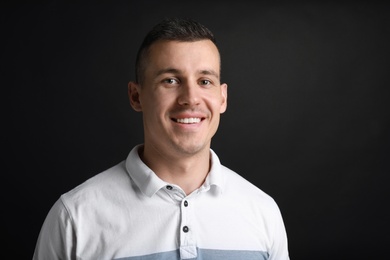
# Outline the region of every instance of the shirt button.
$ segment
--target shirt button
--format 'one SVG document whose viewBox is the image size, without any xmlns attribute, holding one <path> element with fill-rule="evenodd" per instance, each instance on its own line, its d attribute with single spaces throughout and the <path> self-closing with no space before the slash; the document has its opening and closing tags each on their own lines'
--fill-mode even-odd
<svg viewBox="0 0 390 260">
<path fill-rule="evenodd" d="M 186 226 L 183 227 L 183 232 L 187 233 L 189 230 L 190 229 Z"/>
<path fill-rule="evenodd" d="M 172 186 L 168 185 L 165 187 L 169 190 L 172 190 L 174 188 Z"/>
<path fill-rule="evenodd" d="M 188 202 L 186 201 L 184 201 L 184 206 L 187 207 L 188 206 Z"/>
</svg>

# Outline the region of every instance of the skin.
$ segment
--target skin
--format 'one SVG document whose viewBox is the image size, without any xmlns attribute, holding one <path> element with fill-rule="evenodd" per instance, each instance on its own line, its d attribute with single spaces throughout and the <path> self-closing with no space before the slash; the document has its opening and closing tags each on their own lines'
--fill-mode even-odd
<svg viewBox="0 0 390 260">
<path fill-rule="evenodd" d="M 203 183 L 210 169 L 210 148 L 211 140 L 217 130 L 221 114 L 225 112 L 227 105 L 227 84 L 220 84 L 220 57 L 217 47 L 209 40 L 202 40 L 193 42 L 159 41 L 151 45 L 148 60 L 148 65 L 144 72 L 144 80 L 141 85 L 131 81 L 128 86 L 128 92 L 131 105 L 135 111 L 143 112 L 144 134 L 144 147 L 140 154 L 142 160 L 164 181 L 178 185 L 188 194 L 200 187 Z"/>
</svg>

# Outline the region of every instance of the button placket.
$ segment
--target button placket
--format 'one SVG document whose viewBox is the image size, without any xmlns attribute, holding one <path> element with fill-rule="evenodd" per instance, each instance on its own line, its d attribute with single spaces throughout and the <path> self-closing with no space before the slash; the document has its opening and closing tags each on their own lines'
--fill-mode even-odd
<svg viewBox="0 0 390 260">
<path fill-rule="evenodd" d="M 178 203 L 181 203 L 183 199 L 186 195 L 185 194 L 181 189 L 169 184 L 165 186 L 165 190 L 166 192 L 173 200 L 174 201 Z"/>
<path fill-rule="evenodd" d="M 192 223 L 193 215 L 193 207 L 191 207 L 192 203 L 189 202 L 188 199 L 184 198 L 181 203 L 181 208 L 180 243 L 180 252 L 182 259 L 193 258 L 197 256 L 196 244 L 193 227 Z"/>
</svg>

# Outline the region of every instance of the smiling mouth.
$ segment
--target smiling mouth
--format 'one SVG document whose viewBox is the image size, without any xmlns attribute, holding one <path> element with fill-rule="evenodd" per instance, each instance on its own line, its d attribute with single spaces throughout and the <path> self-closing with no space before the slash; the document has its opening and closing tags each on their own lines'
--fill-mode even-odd
<svg viewBox="0 0 390 260">
<path fill-rule="evenodd" d="M 172 120 L 178 123 L 185 124 L 195 124 L 201 122 L 202 119 L 200 118 L 181 118 L 177 119 L 174 119 Z"/>
</svg>

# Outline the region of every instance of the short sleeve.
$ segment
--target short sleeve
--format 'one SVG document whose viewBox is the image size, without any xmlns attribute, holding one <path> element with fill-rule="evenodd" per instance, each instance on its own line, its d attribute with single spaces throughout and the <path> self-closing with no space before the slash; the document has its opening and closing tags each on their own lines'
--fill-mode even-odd
<svg viewBox="0 0 390 260">
<path fill-rule="evenodd" d="M 34 253 L 33 260 L 65 260 L 76 259 L 75 252 L 76 237 L 74 231 L 71 218 L 61 198 L 60 198 L 51 208 L 44 222 L 39 235 Z"/>
<path fill-rule="evenodd" d="M 273 221 L 273 240 L 269 257 L 269 260 L 289 260 L 289 258 L 287 236 L 284 224 L 281 213 L 278 207 L 276 207 L 275 215 Z"/>
</svg>

